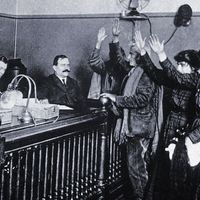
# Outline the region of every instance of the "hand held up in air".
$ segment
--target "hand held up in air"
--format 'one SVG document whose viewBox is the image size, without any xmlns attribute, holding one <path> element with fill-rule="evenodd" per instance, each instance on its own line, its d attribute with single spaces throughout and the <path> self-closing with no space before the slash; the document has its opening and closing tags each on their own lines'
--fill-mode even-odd
<svg viewBox="0 0 200 200">
<path fill-rule="evenodd" d="M 135 38 L 134 36 L 136 46 L 137 46 L 139 50 L 141 55 L 145 55 L 146 53 L 145 45 L 146 37 L 143 39 L 140 31 L 136 31 L 135 34 Z"/>
<path fill-rule="evenodd" d="M 106 32 L 104 27 L 101 27 L 98 32 L 97 39 L 96 48 L 99 49 L 100 49 L 102 43 L 106 38 L 107 37 Z"/>
<path fill-rule="evenodd" d="M 112 29 L 113 39 L 114 44 L 115 43 L 119 42 L 120 28 L 119 19 L 115 19 L 113 23 Z"/>
<path fill-rule="evenodd" d="M 151 35 L 150 37 L 149 44 L 153 51 L 158 55 L 159 59 L 161 62 L 165 60 L 167 58 L 166 54 L 164 50 L 164 39 L 161 43 L 157 35 Z"/>
</svg>

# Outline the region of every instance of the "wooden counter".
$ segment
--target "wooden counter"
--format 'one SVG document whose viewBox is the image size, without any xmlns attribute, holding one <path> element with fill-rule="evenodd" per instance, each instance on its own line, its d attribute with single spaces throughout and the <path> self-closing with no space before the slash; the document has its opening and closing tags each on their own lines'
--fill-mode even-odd
<svg viewBox="0 0 200 200">
<path fill-rule="evenodd" d="M 40 199 L 44 200 L 49 199 L 55 200 L 60 199 L 103 199 L 108 197 L 112 199 L 110 190 L 113 183 L 115 184 L 121 180 L 121 161 L 119 147 L 113 141 L 111 131 L 111 127 L 108 128 L 107 119 L 107 111 L 100 109 L 92 109 L 84 113 L 78 113 L 74 111 L 67 111 L 60 113 L 59 119 L 53 123 L 54 119 L 45 121 L 36 121 L 36 127 L 33 123 L 27 124 L 14 123 L 0 127 L 0 133 L 5 139 L 5 162 L 1 165 L 0 176 L 0 200 L 31 200 Z"/>
</svg>

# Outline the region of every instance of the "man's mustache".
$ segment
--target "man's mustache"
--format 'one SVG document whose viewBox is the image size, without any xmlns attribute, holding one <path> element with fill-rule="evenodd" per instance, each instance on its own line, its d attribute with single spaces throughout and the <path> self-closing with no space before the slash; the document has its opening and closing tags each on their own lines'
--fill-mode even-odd
<svg viewBox="0 0 200 200">
<path fill-rule="evenodd" d="M 64 72 L 70 72 L 70 70 L 69 69 L 65 69 L 65 70 L 62 71 Z"/>
</svg>

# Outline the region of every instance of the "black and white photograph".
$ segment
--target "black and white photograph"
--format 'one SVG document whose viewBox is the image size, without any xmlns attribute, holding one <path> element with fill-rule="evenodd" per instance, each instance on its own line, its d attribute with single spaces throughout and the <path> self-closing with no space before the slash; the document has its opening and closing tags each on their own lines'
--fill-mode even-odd
<svg viewBox="0 0 200 200">
<path fill-rule="evenodd" d="M 200 200 L 200 2 L 196 0 L 0 0 L 0 163 L 0 200 Z"/>
</svg>

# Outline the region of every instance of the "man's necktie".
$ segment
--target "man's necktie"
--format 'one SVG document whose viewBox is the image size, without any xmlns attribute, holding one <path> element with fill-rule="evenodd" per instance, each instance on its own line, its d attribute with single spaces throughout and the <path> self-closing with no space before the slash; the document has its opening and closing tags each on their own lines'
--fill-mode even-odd
<svg viewBox="0 0 200 200">
<path fill-rule="evenodd" d="M 112 83 L 112 78 L 110 74 L 108 77 L 109 87 L 111 87 Z"/>
<path fill-rule="evenodd" d="M 65 87 L 66 85 L 65 79 L 62 79 L 62 81 L 64 85 Z"/>
</svg>

